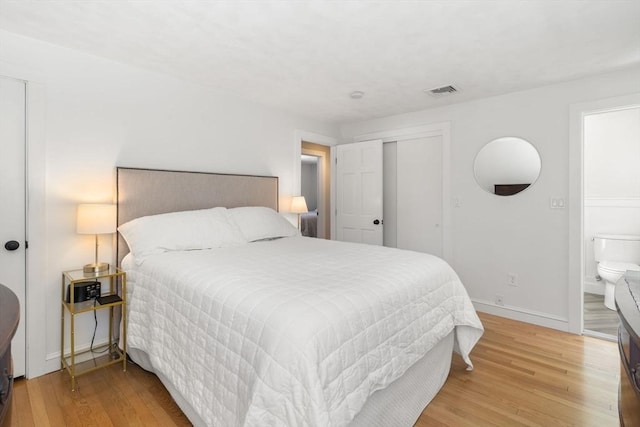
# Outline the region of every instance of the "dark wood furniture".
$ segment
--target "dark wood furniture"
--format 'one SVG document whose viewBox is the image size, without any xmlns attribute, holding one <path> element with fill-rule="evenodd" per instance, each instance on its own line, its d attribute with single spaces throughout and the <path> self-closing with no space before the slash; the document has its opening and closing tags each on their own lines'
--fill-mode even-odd
<svg viewBox="0 0 640 427">
<path fill-rule="evenodd" d="M 531 185 L 528 183 L 524 184 L 494 184 L 494 194 L 504 196 L 508 196 L 516 194 L 522 191 Z"/>
<path fill-rule="evenodd" d="M 13 387 L 13 372 L 11 354 L 11 341 L 17 328 L 19 320 L 19 302 L 15 294 L 8 288 L 0 284 L 0 427 L 5 427 L 11 425 L 11 414 Z"/>
<path fill-rule="evenodd" d="M 621 361 L 620 366 L 620 379 L 618 407 L 621 426 L 640 426 L 640 273 L 634 275 L 630 274 L 620 279 L 616 285 L 615 294 L 616 307 L 620 318 L 619 335 L 618 343 Z"/>
</svg>

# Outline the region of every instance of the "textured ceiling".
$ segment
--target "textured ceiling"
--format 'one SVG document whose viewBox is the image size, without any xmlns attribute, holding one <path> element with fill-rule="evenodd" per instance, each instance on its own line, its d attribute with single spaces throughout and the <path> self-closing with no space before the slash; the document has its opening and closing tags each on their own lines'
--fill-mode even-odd
<svg viewBox="0 0 640 427">
<path fill-rule="evenodd" d="M 345 122 L 385 116 L 520 90 L 640 65 L 640 1 L 595 0 L 587 1 L 551 0 L 441 1 L 175 1 L 60 1 L 0 0 L 0 28 L 8 31 L 164 73 L 237 94 L 246 99 L 329 122 Z M 449 84 L 459 86 L 461 93 L 434 99 L 422 90 Z M 348 94 L 357 90 L 365 92 L 363 99 L 353 100 Z"/>
</svg>

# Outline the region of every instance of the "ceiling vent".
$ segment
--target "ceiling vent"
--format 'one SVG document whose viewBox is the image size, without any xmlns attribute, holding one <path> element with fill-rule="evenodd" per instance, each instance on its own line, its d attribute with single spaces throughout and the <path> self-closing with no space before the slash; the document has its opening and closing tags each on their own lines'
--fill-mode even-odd
<svg viewBox="0 0 640 427">
<path fill-rule="evenodd" d="M 454 93 L 459 92 L 459 88 L 453 85 L 446 85 L 448 86 L 444 86 L 436 88 L 430 89 L 426 89 L 425 92 L 432 96 L 436 97 L 440 97 L 449 95 Z"/>
</svg>

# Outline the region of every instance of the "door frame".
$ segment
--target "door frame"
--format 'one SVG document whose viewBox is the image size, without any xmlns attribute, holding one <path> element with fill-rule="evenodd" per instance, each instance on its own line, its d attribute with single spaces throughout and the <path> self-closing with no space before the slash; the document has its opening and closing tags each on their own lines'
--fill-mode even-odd
<svg viewBox="0 0 640 427">
<path fill-rule="evenodd" d="M 329 203 L 330 207 L 335 207 L 335 167 L 330 167 L 335 164 L 335 146 L 338 142 L 336 138 L 302 130 L 295 130 L 293 141 L 294 155 L 292 191 L 291 196 L 299 195 L 301 192 L 301 164 L 300 160 L 302 153 L 302 141 L 306 142 L 330 147 L 329 163 L 330 173 Z M 330 239 L 335 239 L 336 232 L 335 229 L 335 209 L 330 209 Z"/>
<path fill-rule="evenodd" d="M 569 134 L 569 249 L 568 322 L 568 331 L 575 334 L 583 334 L 584 325 L 583 276 L 585 262 L 584 257 L 584 137 L 584 118 L 588 115 L 640 106 L 640 93 L 609 98 L 570 105 Z"/>
<path fill-rule="evenodd" d="M 453 261 L 452 238 L 452 231 L 450 183 L 451 169 L 450 152 L 451 126 L 451 122 L 439 122 L 425 125 L 374 132 L 355 136 L 352 142 L 359 142 L 376 139 L 381 139 L 383 143 L 428 137 L 440 136 L 442 140 L 442 226 L 443 227 L 442 236 L 443 259 L 452 265 Z"/>
</svg>

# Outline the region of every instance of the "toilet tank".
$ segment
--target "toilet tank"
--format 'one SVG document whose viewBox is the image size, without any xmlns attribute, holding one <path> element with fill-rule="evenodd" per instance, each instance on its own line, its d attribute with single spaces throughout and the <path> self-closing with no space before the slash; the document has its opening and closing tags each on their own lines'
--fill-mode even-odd
<svg viewBox="0 0 640 427">
<path fill-rule="evenodd" d="M 596 262 L 605 261 L 613 261 L 640 264 L 640 236 L 636 235 L 610 235 L 598 234 L 594 236 L 594 254 Z"/>
</svg>

